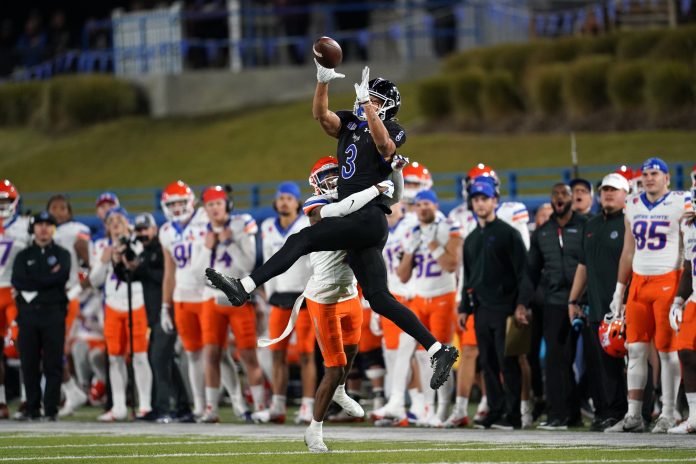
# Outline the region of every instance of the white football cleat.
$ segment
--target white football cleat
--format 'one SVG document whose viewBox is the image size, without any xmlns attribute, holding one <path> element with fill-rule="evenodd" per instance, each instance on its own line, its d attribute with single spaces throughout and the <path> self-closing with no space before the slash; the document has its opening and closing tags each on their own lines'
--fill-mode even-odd
<svg viewBox="0 0 696 464">
<path fill-rule="evenodd" d="M 427 427 L 436 428 L 442 428 L 444 427 L 444 423 L 437 414 L 433 414 L 429 419 L 426 425 Z"/>
<path fill-rule="evenodd" d="M 253 422 L 258 423 L 270 423 L 268 422 L 283 424 L 285 421 L 286 417 L 285 413 L 279 413 L 271 412 L 270 409 L 266 409 L 254 412 L 251 416 Z"/>
<path fill-rule="evenodd" d="M 644 422 L 641 416 L 634 416 L 628 415 L 611 427 L 604 430 L 604 433 L 622 433 L 626 432 L 639 433 L 644 432 L 645 428 Z"/>
<path fill-rule="evenodd" d="M 404 406 L 400 406 L 387 402 L 383 407 L 373 410 L 370 415 L 373 420 L 378 420 L 387 418 L 392 419 L 401 419 L 406 417 L 406 411 Z"/>
<path fill-rule="evenodd" d="M 340 406 L 341 406 L 347 415 L 353 417 L 358 418 L 362 418 L 365 414 L 363 409 L 360 404 L 344 393 L 339 395 L 337 390 L 334 394 L 332 399 Z"/>
<path fill-rule="evenodd" d="M 654 433 L 666 433 L 672 428 L 676 426 L 676 420 L 673 418 L 668 418 L 664 416 L 660 416 L 657 420 L 654 427 L 651 432 Z"/>
<path fill-rule="evenodd" d="M 127 411 L 121 412 L 116 411 L 112 410 L 107 411 L 96 418 L 100 422 L 110 422 L 125 421 L 127 418 Z"/>
<path fill-rule="evenodd" d="M 321 430 L 314 430 L 308 427 L 305 432 L 304 437 L 304 441 L 307 446 L 309 451 L 315 453 L 322 453 L 330 451 L 324 442 Z"/>
<path fill-rule="evenodd" d="M 63 407 L 60 408 L 58 415 L 60 417 L 72 416 L 77 409 L 87 403 L 89 398 L 81 389 L 74 389 L 74 394 L 66 394 L 66 398 Z"/>
<path fill-rule="evenodd" d="M 444 428 L 450 428 L 465 427 L 469 424 L 469 420 L 468 415 L 462 414 L 455 409 L 446 420 L 444 423 Z"/>
<path fill-rule="evenodd" d="M 688 421 L 690 420 L 685 420 L 680 424 L 671 428 L 666 432 L 669 434 L 696 434 L 696 428 Z"/>
<path fill-rule="evenodd" d="M 294 420 L 294 424 L 308 424 L 312 422 L 313 416 L 313 411 L 309 409 L 306 405 L 301 405 L 298 411 Z"/>
</svg>

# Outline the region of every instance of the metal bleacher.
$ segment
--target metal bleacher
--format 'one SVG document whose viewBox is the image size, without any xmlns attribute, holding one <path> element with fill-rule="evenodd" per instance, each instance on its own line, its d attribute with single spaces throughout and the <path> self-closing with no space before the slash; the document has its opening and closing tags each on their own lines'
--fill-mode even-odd
<svg viewBox="0 0 696 464">
<path fill-rule="evenodd" d="M 532 213 L 544 202 L 548 201 L 550 188 L 553 183 L 559 181 L 568 182 L 573 176 L 572 168 L 552 167 L 544 168 L 525 168 L 497 171 L 501 184 L 501 200 L 506 201 L 519 201 L 524 203 Z M 272 204 L 278 181 L 273 182 L 243 183 L 232 183 L 235 211 L 251 213 L 259 222 L 273 214 Z M 142 188 L 112 189 L 104 188 L 117 194 L 123 206 L 131 213 L 146 212 L 153 212 L 158 222 L 164 221 L 159 200 L 162 188 Z M 443 212 L 447 213 L 462 201 L 462 183 L 465 173 L 433 173 L 434 189 L 438 194 Z M 76 219 L 94 228 L 98 227 L 98 220 L 94 215 L 96 198 L 103 190 L 83 190 L 79 191 L 64 192 L 70 199 Z M 22 192 L 22 207 L 24 212 L 36 212 L 44 208 L 49 197 L 56 192 Z M 671 163 L 672 175 L 672 188 L 685 189 L 692 165 L 689 161 Z M 581 166 L 580 177 L 586 178 L 594 184 L 598 183 L 605 174 L 616 169 L 617 165 L 603 165 Z M 303 195 L 310 196 L 312 192 L 305 179 L 295 181 L 300 185 Z M 205 186 L 197 185 L 192 187 L 198 195 Z"/>
</svg>

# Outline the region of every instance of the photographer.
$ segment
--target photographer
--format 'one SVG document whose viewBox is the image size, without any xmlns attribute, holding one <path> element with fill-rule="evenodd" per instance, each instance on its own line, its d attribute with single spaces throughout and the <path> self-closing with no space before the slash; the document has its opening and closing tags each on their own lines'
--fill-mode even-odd
<svg viewBox="0 0 696 464">
<path fill-rule="evenodd" d="M 112 409 L 99 416 L 98 420 L 104 423 L 127 419 L 126 396 L 127 370 L 125 361 L 131 339 L 129 317 L 132 317 L 132 360 L 139 401 L 139 411 L 136 417 L 143 417 L 151 411 L 151 399 L 152 375 L 147 357 L 147 319 L 144 306 L 143 286 L 140 282 L 129 282 L 130 278 L 127 263 L 133 261 L 142 249 L 139 243 L 133 241 L 126 211 L 121 207 L 110 209 L 106 216 L 107 237 L 103 243 L 96 242 L 95 249 L 102 249 L 101 254 L 93 263 L 89 278 L 90 283 L 94 286 L 104 285 L 105 301 L 104 331 L 109 357 L 109 371 L 113 405 Z"/>
<path fill-rule="evenodd" d="M 162 301 L 162 284 L 164 269 L 164 259 L 156 223 L 151 213 L 137 215 L 134 222 L 135 239 L 142 244 L 143 250 L 136 258 L 126 262 L 126 266 L 132 273 L 132 281 L 139 281 L 143 287 L 145 307 L 148 324 L 151 329 L 150 336 L 149 357 L 153 372 L 154 394 L 153 410 L 147 419 L 152 419 L 162 423 L 169 423 L 174 419 L 170 412 L 170 397 L 175 399 L 177 416 L 190 414 L 189 402 L 184 383 L 175 356 L 176 332 L 165 333 L 160 324 L 160 312 Z"/>
<path fill-rule="evenodd" d="M 17 297 L 19 336 L 18 341 L 22 371 L 27 399 L 27 409 L 19 418 L 27 420 L 39 419 L 41 415 L 41 365 L 46 381 L 43 400 L 45 419 L 55 421 L 58 411 L 62 373 L 62 358 L 64 346 L 65 322 L 68 300 L 64 289 L 70 275 L 71 258 L 68 251 L 54 243 L 53 238 L 56 227 L 56 219 L 47 212 L 42 212 L 32 217 L 30 231 L 34 237 L 32 244 L 17 254 L 12 271 L 12 284 L 17 293 Z"/>
</svg>

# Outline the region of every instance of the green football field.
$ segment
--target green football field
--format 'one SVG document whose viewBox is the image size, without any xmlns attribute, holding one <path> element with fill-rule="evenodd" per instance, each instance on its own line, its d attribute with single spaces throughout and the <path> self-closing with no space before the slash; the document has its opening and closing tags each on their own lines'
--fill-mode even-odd
<svg viewBox="0 0 696 464">
<path fill-rule="evenodd" d="M 292 425 L 296 407 L 289 410 L 286 425 L 265 425 L 245 424 L 236 417 L 228 406 L 221 407 L 221 424 L 162 424 L 139 422 L 98 423 L 95 418 L 102 410 L 96 407 L 86 406 L 56 423 L 0 421 L 0 462 L 67 463 L 266 463 L 353 463 L 360 464 L 383 463 L 625 463 L 696 463 L 696 435 L 610 434 L 588 432 L 587 426 L 562 432 L 547 432 L 531 429 L 508 432 L 468 428 L 452 429 L 375 427 L 369 422 L 346 424 L 324 423 L 324 440 L 331 451 L 329 455 L 309 453 L 303 443 L 304 425 Z M 474 416 L 476 405 L 472 403 L 469 416 Z"/>
</svg>

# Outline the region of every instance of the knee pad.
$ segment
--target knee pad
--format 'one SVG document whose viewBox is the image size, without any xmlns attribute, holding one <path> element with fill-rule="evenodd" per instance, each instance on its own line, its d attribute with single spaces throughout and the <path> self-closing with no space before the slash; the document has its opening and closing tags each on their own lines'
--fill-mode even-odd
<svg viewBox="0 0 696 464">
<path fill-rule="evenodd" d="M 134 366 L 145 366 L 149 367 L 149 365 L 147 353 L 134 353 L 133 358 L 133 362 Z"/>
<path fill-rule="evenodd" d="M 628 358 L 629 356 L 627 375 L 627 384 L 628 390 L 643 390 L 647 381 L 648 369 L 647 363 L 649 350 L 649 346 L 646 342 L 628 343 Z"/>
<path fill-rule="evenodd" d="M 372 380 L 382 378 L 385 376 L 386 372 L 387 371 L 383 368 L 370 368 L 365 371 L 365 374 L 368 380 Z"/>
</svg>

